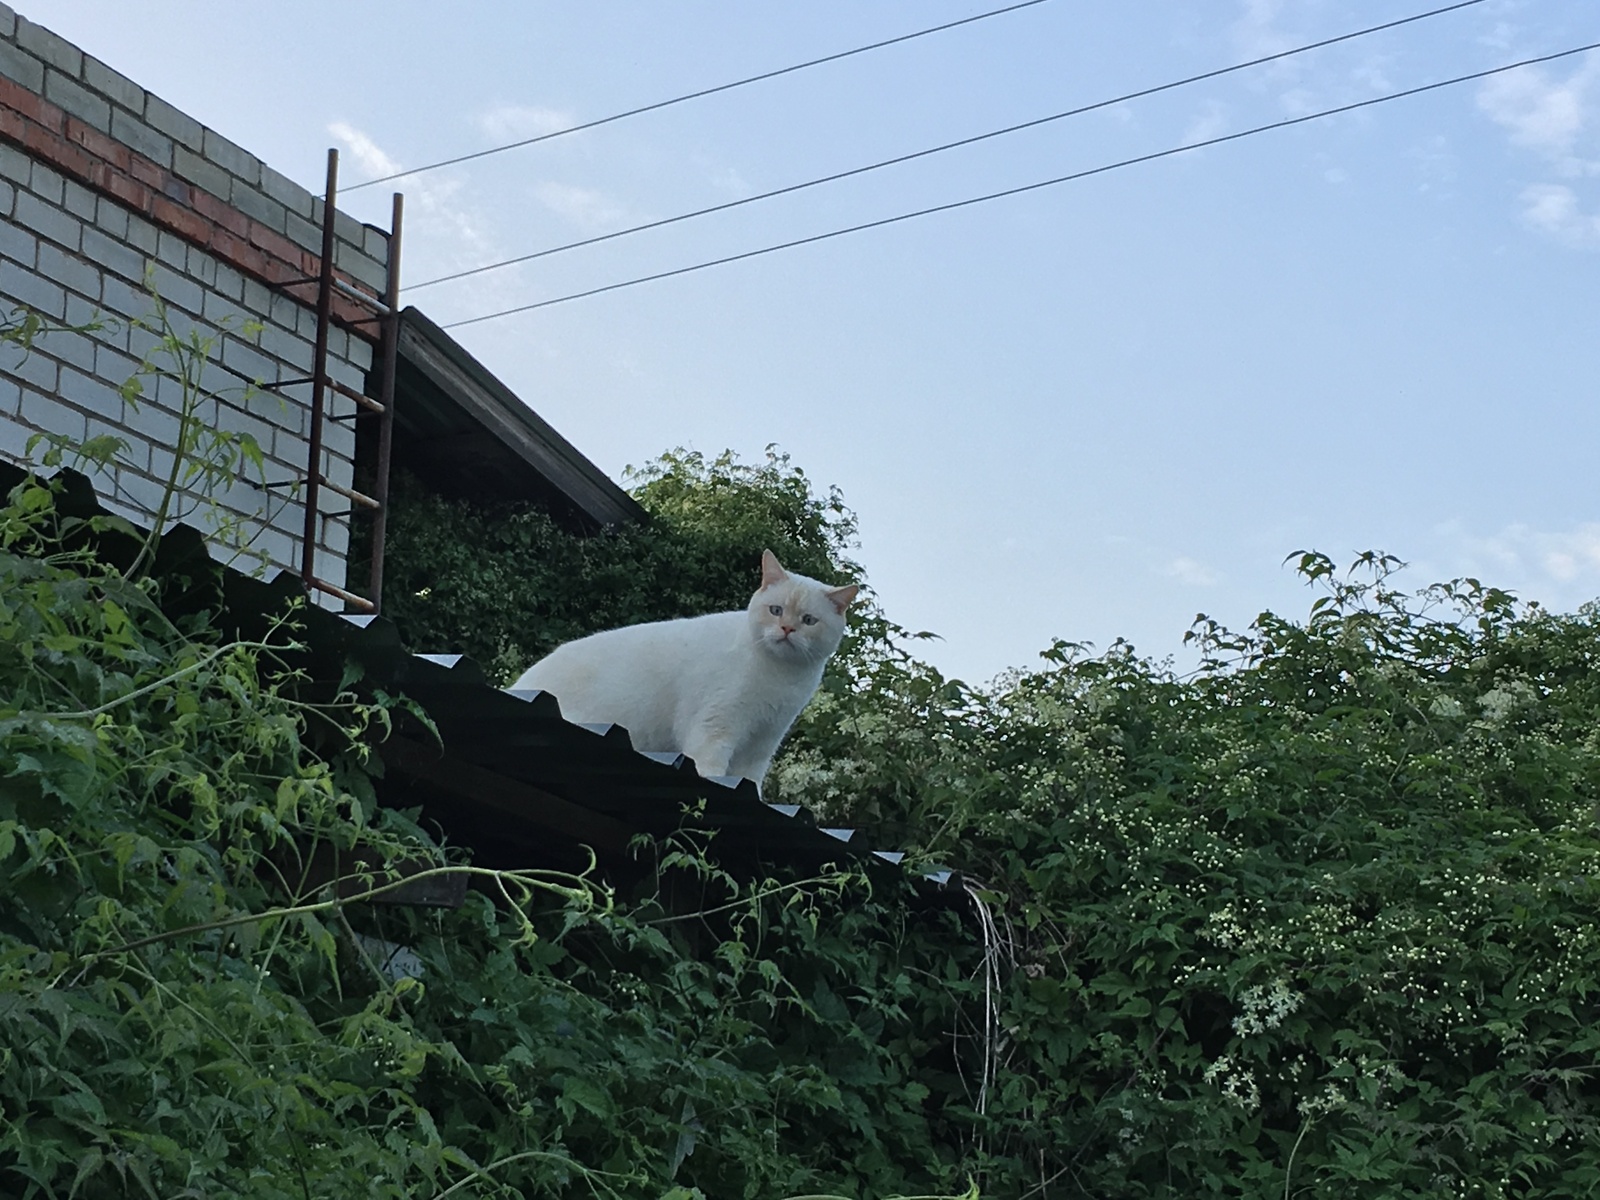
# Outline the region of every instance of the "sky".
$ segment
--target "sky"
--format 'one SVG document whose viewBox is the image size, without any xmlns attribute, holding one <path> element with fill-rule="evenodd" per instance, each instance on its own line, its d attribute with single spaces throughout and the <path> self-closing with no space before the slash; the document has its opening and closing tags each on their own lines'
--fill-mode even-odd
<svg viewBox="0 0 1600 1200">
<path fill-rule="evenodd" d="M 1301 616 L 1312 600 L 1283 560 L 1311 548 L 1343 562 L 1370 548 L 1400 556 L 1414 585 L 1469 575 L 1563 611 L 1600 596 L 1600 52 L 1589 53 L 1008 197 L 452 330 L 466 347 L 612 477 L 675 446 L 758 459 L 774 443 L 821 488 L 836 484 L 860 519 L 859 561 L 891 618 L 942 635 L 922 655 L 970 683 L 1026 666 L 1056 637 L 1188 662 L 1181 638 L 1198 612 L 1241 628 L 1263 609 Z M 1145 155 L 1600 40 L 1600 9 L 1589 0 L 1489 0 L 1400 28 L 839 182 L 443 285 L 416 287 L 441 275 L 725 202 L 1071 109 L 1440 6 L 1389 0 L 1046 0 L 1020 10 L 476 161 L 345 194 L 341 208 L 386 227 L 391 190 L 407 195 L 402 298 L 445 324 Z M 317 192 L 328 146 L 340 148 L 344 185 L 558 129 L 1005 6 L 1003 0 L 823 0 L 779 7 L 722 0 L 462 3 L 168 0 L 20 0 L 18 8 Z"/>
</svg>

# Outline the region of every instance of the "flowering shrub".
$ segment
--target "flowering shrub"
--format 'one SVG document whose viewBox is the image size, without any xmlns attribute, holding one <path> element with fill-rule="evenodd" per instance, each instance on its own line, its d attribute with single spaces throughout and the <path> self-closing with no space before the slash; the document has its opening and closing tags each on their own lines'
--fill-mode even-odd
<svg viewBox="0 0 1600 1200">
<path fill-rule="evenodd" d="M 702 914 L 670 912 L 650 887 L 620 898 L 591 878 L 505 877 L 454 913 L 395 912 L 332 900 L 289 867 L 316 841 L 369 851 L 373 861 L 447 859 L 403 815 L 378 808 L 359 751 L 384 718 L 372 696 L 312 713 L 266 648 L 231 643 L 202 618 L 171 619 L 155 582 L 130 582 L 51 523 L 49 492 L 31 484 L 0 515 L 0 1194 L 32 1196 L 574 1195 L 671 1198 L 958 1191 L 974 1180 L 986 1196 L 1129 1198 L 1297 1196 L 1559 1198 L 1600 1194 L 1600 834 L 1600 610 L 1551 615 L 1473 580 L 1405 592 L 1393 560 L 1369 554 L 1346 574 L 1315 553 L 1295 561 L 1317 594 L 1304 621 L 1266 614 L 1237 634 L 1202 618 L 1192 633 L 1205 665 L 1187 678 L 1118 644 L 1099 656 L 1058 641 L 1040 668 L 973 690 L 917 660 L 914 638 L 869 607 L 769 779 L 772 796 L 876 828 L 914 852 L 905 880 L 847 874 L 740 882 L 719 870 L 715 841 L 661 846 L 661 870 L 705 901 Z M 593 627 L 741 603 L 763 544 L 811 575 L 849 577 L 850 514 L 775 455 L 759 467 L 675 454 L 638 478 L 649 526 L 580 540 L 532 512 L 486 512 L 402 492 L 394 524 L 395 615 L 413 646 L 470 651 L 507 674 L 549 643 Z M 959 868 L 958 885 L 942 897 L 910 883 L 928 860 Z M 404 971 L 374 954 L 401 945 Z"/>
</svg>

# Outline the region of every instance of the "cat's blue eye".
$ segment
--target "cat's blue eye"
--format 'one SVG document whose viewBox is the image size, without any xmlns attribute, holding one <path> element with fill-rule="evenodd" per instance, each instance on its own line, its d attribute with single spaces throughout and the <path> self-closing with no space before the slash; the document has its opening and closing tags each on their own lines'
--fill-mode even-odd
<svg viewBox="0 0 1600 1200">
<path fill-rule="evenodd" d="M 769 605 L 769 612 L 775 616 L 781 616 L 783 612 L 783 606 L 775 604 L 773 605 Z"/>
<path fill-rule="evenodd" d="M 806 614 L 801 618 L 804 625 L 813 625 L 817 623 L 818 619 L 814 615 Z"/>
</svg>

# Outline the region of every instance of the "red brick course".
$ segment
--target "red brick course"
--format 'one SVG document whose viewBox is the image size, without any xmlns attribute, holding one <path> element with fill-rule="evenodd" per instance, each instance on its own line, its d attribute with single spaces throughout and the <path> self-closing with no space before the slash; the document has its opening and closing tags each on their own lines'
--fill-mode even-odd
<svg viewBox="0 0 1600 1200">
<path fill-rule="evenodd" d="M 58 106 L 9 79 L 0 77 L 0 139 L 23 148 L 31 157 L 128 208 L 242 272 L 292 295 L 307 306 L 315 302 L 315 278 L 320 270 L 320 256 L 252 218 L 220 198 L 176 176 L 166 168 L 66 113 Z M 357 336 L 376 343 L 377 327 L 369 310 L 335 293 L 333 300 L 333 317 Z M 339 276 L 356 287 L 362 286 L 341 271 Z"/>
</svg>

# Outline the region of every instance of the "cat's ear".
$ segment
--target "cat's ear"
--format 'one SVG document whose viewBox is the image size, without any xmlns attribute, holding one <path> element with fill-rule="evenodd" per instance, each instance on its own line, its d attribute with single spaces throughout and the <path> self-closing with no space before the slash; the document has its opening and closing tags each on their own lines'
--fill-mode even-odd
<svg viewBox="0 0 1600 1200">
<path fill-rule="evenodd" d="M 773 553 L 769 550 L 764 550 L 762 557 L 762 568 L 761 587 L 765 588 L 785 580 L 788 576 Z"/>
<path fill-rule="evenodd" d="M 827 597 L 834 605 L 838 613 L 843 614 L 848 606 L 855 598 L 859 590 L 859 585 L 852 584 L 844 587 L 830 590 L 825 593 Z"/>
</svg>

